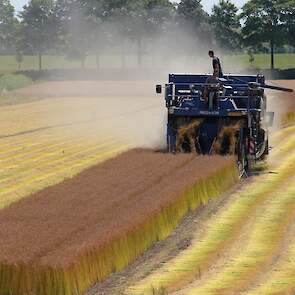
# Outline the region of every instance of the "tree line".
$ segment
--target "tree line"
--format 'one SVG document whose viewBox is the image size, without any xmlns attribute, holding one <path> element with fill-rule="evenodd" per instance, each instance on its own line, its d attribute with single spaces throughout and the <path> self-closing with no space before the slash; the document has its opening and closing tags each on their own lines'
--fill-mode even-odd
<svg viewBox="0 0 295 295">
<path fill-rule="evenodd" d="M 123 66 L 126 53 L 132 52 L 136 53 L 138 65 L 142 65 L 142 56 L 157 48 L 162 48 L 163 52 L 171 52 L 190 55 L 197 54 L 197 49 L 217 48 L 221 51 L 230 53 L 241 52 L 269 52 L 271 56 L 271 67 L 274 67 L 274 51 L 286 45 L 295 46 L 295 0 L 250 0 L 239 10 L 234 3 L 229 0 L 221 0 L 212 9 L 211 14 L 204 11 L 200 0 L 182 0 L 178 3 L 167 0 L 30 0 L 28 4 L 24 6 L 22 11 L 16 14 L 13 6 L 9 0 L 0 0 L 0 54 L 15 54 L 17 60 L 20 64 L 24 55 L 31 54 L 39 57 L 39 69 L 42 70 L 42 55 L 47 54 L 63 54 L 70 58 L 80 60 L 82 68 L 85 64 L 85 60 L 88 55 L 95 55 L 97 67 L 100 67 L 100 56 L 107 51 L 121 55 Z"/>
</svg>

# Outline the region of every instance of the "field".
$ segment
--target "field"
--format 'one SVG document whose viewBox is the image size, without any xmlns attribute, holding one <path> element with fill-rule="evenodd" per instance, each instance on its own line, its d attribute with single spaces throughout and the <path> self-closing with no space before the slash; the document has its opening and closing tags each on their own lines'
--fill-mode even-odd
<svg viewBox="0 0 295 295">
<path fill-rule="evenodd" d="M 0 207 L 4 207 L 30 193 L 74 175 L 87 167 L 119 153 L 138 144 L 143 144 L 147 147 L 154 144 L 161 146 L 164 139 L 159 136 L 164 130 L 163 124 L 165 120 L 164 107 L 159 99 L 154 96 L 143 96 L 137 100 L 140 89 L 148 88 L 149 83 L 141 82 L 136 90 L 133 86 L 133 93 L 127 96 L 131 83 L 116 82 L 117 87 L 113 90 L 113 82 L 98 83 L 86 82 L 78 82 L 74 85 L 70 82 L 57 82 L 33 85 L 21 91 L 22 97 L 48 98 L 33 102 L 1 107 L 0 112 L 1 124 L 0 128 L 1 156 Z M 139 119 L 144 124 L 150 124 L 144 135 L 140 129 L 133 129 Z M 152 94 L 152 89 L 146 95 Z"/>
<path fill-rule="evenodd" d="M 42 290 L 42 294 L 80 294 L 98 280 L 102 280 L 113 271 L 119 271 L 131 262 L 154 242 L 165 238 L 185 214 L 203 204 L 207 203 L 209 198 L 216 197 L 238 179 L 233 158 L 215 157 L 213 162 L 201 174 L 197 167 L 204 166 L 209 162 L 207 157 L 195 158 L 191 155 L 176 156 L 145 150 L 131 150 L 125 154 L 85 171 L 74 178 L 39 193 L 2 211 L 0 219 L 0 238 L 6 242 L 0 245 L 0 260 L 6 264 L 0 268 L 2 274 L 1 291 L 4 294 L 10 290 L 13 294 L 36 294 Z M 21 242 L 16 244 L 16 235 Z M 10 278 L 9 273 L 15 274 Z M 49 289 L 48 282 L 52 282 Z"/>
<path fill-rule="evenodd" d="M 77 69 L 81 68 L 81 63 L 76 60 L 69 60 L 62 56 L 53 56 L 45 55 L 43 58 L 43 69 L 47 70 L 58 69 Z M 144 56 L 142 67 L 145 68 L 155 68 L 155 64 L 166 69 L 169 64 L 172 68 L 175 66 L 182 64 L 183 65 L 187 63 L 187 57 L 177 57 L 178 62 L 177 65 L 175 63 L 175 58 L 164 56 L 166 57 L 154 56 L 155 57 Z M 239 55 L 228 55 L 222 56 L 225 71 L 230 71 L 242 68 L 248 68 L 252 65 L 249 63 L 249 56 L 246 54 L 241 54 Z M 275 54 L 275 68 L 282 69 L 286 69 L 295 68 L 295 53 L 291 54 Z M 100 59 L 100 69 L 120 69 L 122 66 L 122 62 L 120 56 L 113 56 L 103 55 Z M 0 73 L 13 72 L 18 70 L 18 66 L 14 57 L 15 56 L 0 56 Z M 270 54 L 255 54 L 254 59 L 253 66 L 257 68 L 266 69 L 270 68 Z M 24 56 L 24 59 L 21 65 L 21 70 L 38 70 L 38 58 L 35 56 Z M 137 68 L 137 57 L 130 55 L 125 57 L 125 67 L 130 69 Z M 204 61 L 193 58 L 195 67 L 198 67 L 199 71 L 210 72 L 209 61 L 207 67 L 203 67 Z M 94 56 L 88 56 L 85 62 L 85 68 L 91 69 L 96 68 L 96 60 Z M 191 61 L 188 66 L 192 66 Z"/>
<path fill-rule="evenodd" d="M 276 174 L 266 174 L 258 177 L 233 195 L 230 202 L 225 206 L 212 218 L 206 221 L 206 229 L 199 239 L 193 240 L 191 245 L 188 249 L 183 251 L 141 282 L 129 288 L 128 294 L 152 294 L 153 290 L 164 290 L 170 294 L 286 294 L 295 287 L 292 278 L 294 274 L 293 256 L 289 256 L 289 263 L 287 268 L 283 269 L 287 257 L 285 251 L 292 251 L 294 243 L 295 195 L 294 177 L 295 169 L 294 163 L 295 138 L 293 134 L 289 141 L 282 145 L 283 152 L 278 150 L 273 156 L 273 160 L 280 158 L 281 165 L 269 167 L 275 170 Z M 272 276 L 277 277 L 273 282 Z M 281 269 L 279 274 L 276 269 Z"/>
<path fill-rule="evenodd" d="M 11 93 L 31 102 L 0 107 L 0 210 L 0 294 L 58 294 L 63 295 L 82 294 L 97 281 L 105 280 L 112 272 L 119 272 L 154 244 L 169 236 L 185 215 L 197 208 L 202 211 L 205 203 L 212 203 L 237 182 L 237 173 L 233 157 L 195 157 L 191 155 L 171 155 L 160 152 L 165 144 L 165 109 L 162 96 L 154 96 L 154 81 L 76 81 L 39 83 Z M 294 260 L 295 198 L 295 161 L 294 94 L 278 95 L 270 91 L 270 110 L 275 110 L 278 116 L 271 143 L 274 147 L 264 173 L 252 177 L 226 194 L 219 206 L 212 207 L 213 213 L 195 226 L 189 234 L 188 242 L 175 245 L 177 250 L 166 249 L 164 245 L 155 248 L 149 258 L 128 273 L 126 279 L 119 277 L 101 291 L 100 285 L 89 290 L 89 294 L 246 294 L 289 294 L 295 287 L 293 278 L 295 274 Z M 294 81 L 273 81 L 271 83 L 294 87 Z M 157 259 L 157 251 L 165 252 L 164 258 Z M 281 129 L 281 118 L 288 127 Z"/>
</svg>

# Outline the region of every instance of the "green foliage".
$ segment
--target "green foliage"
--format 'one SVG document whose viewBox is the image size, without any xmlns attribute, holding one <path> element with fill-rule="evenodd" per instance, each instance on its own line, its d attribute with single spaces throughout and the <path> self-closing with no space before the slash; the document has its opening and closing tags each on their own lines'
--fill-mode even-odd
<svg viewBox="0 0 295 295">
<path fill-rule="evenodd" d="M 32 82 L 33 81 L 29 78 L 23 75 L 18 74 L 18 75 L 11 74 L 7 74 L 0 77 L 0 92 L 7 91 L 9 91 L 24 87 L 30 85 Z"/>
<path fill-rule="evenodd" d="M 200 36 L 198 37 L 209 39 L 210 32 L 209 21 L 209 15 L 204 11 L 200 0 L 181 0 L 177 8 L 177 15 L 181 26 L 184 26 L 184 29 L 192 30 L 192 34 Z"/>
<path fill-rule="evenodd" d="M 240 49 L 240 34 L 241 26 L 239 17 L 238 13 L 238 9 L 231 1 L 227 0 L 220 0 L 219 4 L 214 6 L 212 10 L 211 21 L 216 42 L 222 49 L 229 51 L 235 51 Z"/>
<path fill-rule="evenodd" d="M 251 0 L 245 4 L 243 8 L 242 17 L 245 23 L 242 31 L 244 44 L 249 47 L 258 48 L 262 46 L 264 42 L 268 42 L 270 44 L 271 54 L 271 67 L 274 68 L 274 46 L 280 46 L 287 42 L 288 38 L 288 33 L 287 35 L 288 28 L 292 25 L 289 23 L 294 23 L 294 10 L 295 0 Z"/>
<path fill-rule="evenodd" d="M 11 5 L 10 0 L 0 0 L 0 51 L 5 51 L 11 48 L 13 44 L 14 38 L 15 29 L 15 25 L 17 21 L 14 15 L 14 7 Z"/>
<path fill-rule="evenodd" d="M 281 7 L 281 20 L 286 24 L 284 28 L 285 33 L 287 37 L 288 43 L 294 46 L 295 46 L 295 0 L 288 0 L 290 1 L 286 1 Z"/>
<path fill-rule="evenodd" d="M 55 0 L 31 0 L 28 5 L 24 6 L 23 10 L 20 15 L 21 17 L 21 24 L 20 35 L 19 35 L 21 39 L 19 43 L 23 49 L 28 49 L 35 53 L 39 55 L 39 71 L 42 67 L 41 58 L 44 51 L 49 48 L 52 48 L 55 43 L 57 39 L 58 33 L 58 21 L 56 17 L 55 4 Z"/>
<path fill-rule="evenodd" d="M 220 0 L 218 4 L 214 6 L 211 15 L 204 11 L 200 0 L 182 0 L 178 1 L 162 0 L 30 0 L 19 15 L 19 19 L 15 18 L 13 7 L 8 0 L 0 0 L 0 52 L 18 56 L 34 54 L 38 56 L 39 70 L 43 65 L 43 55 L 63 55 L 80 62 L 80 67 L 86 67 L 88 56 L 96 56 L 94 64 L 97 68 L 101 68 L 101 55 L 106 53 L 121 57 L 121 67 L 127 67 L 127 54 L 137 55 L 137 66 L 144 65 L 144 54 L 152 56 L 155 51 L 165 52 L 166 56 L 189 56 L 193 58 L 197 56 L 197 51 L 206 51 L 214 46 L 228 52 L 239 51 L 243 45 L 254 52 L 267 52 L 270 43 L 271 51 L 275 52 L 275 46 L 282 48 L 286 44 L 295 45 L 295 0 L 249 0 L 243 8 L 241 23 L 237 7 L 229 0 Z M 272 59 L 271 66 L 275 64 Z"/>
</svg>

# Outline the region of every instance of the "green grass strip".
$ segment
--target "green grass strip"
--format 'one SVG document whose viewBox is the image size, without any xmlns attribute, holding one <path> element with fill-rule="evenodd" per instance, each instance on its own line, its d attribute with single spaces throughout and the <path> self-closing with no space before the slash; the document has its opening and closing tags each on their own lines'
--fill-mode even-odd
<svg viewBox="0 0 295 295">
<path fill-rule="evenodd" d="M 260 175 L 255 182 L 246 186 L 241 192 L 237 192 L 233 203 L 224 211 L 213 220 L 209 226 L 204 237 L 199 240 L 193 242 L 193 246 L 179 254 L 176 258 L 169 262 L 159 270 L 154 273 L 136 285 L 128 288 L 128 294 L 152 294 L 156 291 L 161 289 L 174 290 L 184 286 L 195 279 L 197 274 L 208 267 L 216 255 L 229 243 L 234 239 L 242 223 L 246 220 L 250 213 L 255 208 L 271 195 L 272 191 L 279 187 L 282 181 L 288 179 L 295 171 L 295 152 L 277 169 L 277 174 Z"/>
<path fill-rule="evenodd" d="M 7 75 L 0 76 L 0 92 L 5 91 L 9 91 L 18 89 L 32 84 L 32 80 L 30 78 L 20 74 L 14 75 L 16 74 L 5 74 Z"/>
</svg>

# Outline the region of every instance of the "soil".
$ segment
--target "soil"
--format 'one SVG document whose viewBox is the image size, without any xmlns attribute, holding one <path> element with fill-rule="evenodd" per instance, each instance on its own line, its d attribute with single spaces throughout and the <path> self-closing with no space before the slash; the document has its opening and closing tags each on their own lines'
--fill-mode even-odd
<svg viewBox="0 0 295 295">
<path fill-rule="evenodd" d="M 55 186 L 46 189 L 5 209 L 0 211 L 0 261 L 10 264 L 40 264 L 55 267 L 64 267 L 72 264 L 86 250 L 103 245 L 112 239 L 132 230 L 137 226 L 143 223 L 151 216 L 178 198 L 185 189 L 194 185 L 198 179 L 205 178 L 222 168 L 232 163 L 233 158 L 216 156 L 212 157 L 196 157 L 192 155 L 173 155 L 139 149 L 134 149 L 102 164 L 88 169 L 72 179 L 67 180 Z"/>
</svg>

